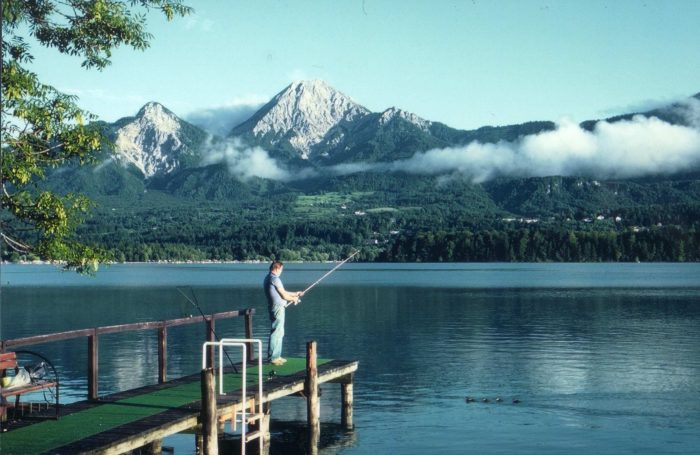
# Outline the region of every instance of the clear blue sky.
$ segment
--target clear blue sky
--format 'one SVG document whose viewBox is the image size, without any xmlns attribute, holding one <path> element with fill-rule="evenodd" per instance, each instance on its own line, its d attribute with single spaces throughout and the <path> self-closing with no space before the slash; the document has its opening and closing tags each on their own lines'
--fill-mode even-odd
<svg viewBox="0 0 700 455">
<path fill-rule="evenodd" d="M 204 109 L 260 103 L 269 99 L 292 81 L 300 79 L 322 79 L 372 111 L 381 111 L 394 105 L 428 119 L 464 129 L 567 117 L 577 121 L 601 118 L 687 97 L 700 91 L 700 1 L 694 0 L 531 0 L 304 0 L 189 0 L 196 13 L 169 23 L 161 15 L 149 14 L 149 30 L 154 36 L 150 49 L 142 52 L 123 47 L 114 53 L 113 64 L 102 72 L 81 69 L 79 59 L 57 56 L 56 51 L 35 49 L 35 69 L 45 81 L 64 91 L 79 94 L 81 105 L 109 122 L 133 114 L 147 101 L 158 101 L 182 117 Z"/>
</svg>

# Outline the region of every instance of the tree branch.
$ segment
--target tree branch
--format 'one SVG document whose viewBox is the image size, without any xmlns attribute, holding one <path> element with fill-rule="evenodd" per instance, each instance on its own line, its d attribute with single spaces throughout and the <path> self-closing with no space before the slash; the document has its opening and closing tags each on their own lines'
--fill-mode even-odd
<svg viewBox="0 0 700 455">
<path fill-rule="evenodd" d="M 22 253 L 26 253 L 32 250 L 30 246 L 20 242 L 8 236 L 4 233 L 0 232 L 0 237 L 9 247 L 15 251 Z"/>
</svg>

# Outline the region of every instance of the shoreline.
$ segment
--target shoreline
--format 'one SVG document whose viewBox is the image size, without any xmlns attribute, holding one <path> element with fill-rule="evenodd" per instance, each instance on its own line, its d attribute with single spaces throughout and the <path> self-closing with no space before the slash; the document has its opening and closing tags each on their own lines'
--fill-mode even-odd
<svg viewBox="0 0 700 455">
<path fill-rule="evenodd" d="M 220 260 L 182 260 L 176 261 L 160 260 L 158 261 L 144 261 L 122 262 L 108 262 L 100 263 L 99 266 L 124 265 L 146 265 L 169 264 L 199 264 L 203 265 L 210 264 L 269 264 L 272 260 L 234 260 L 230 261 Z M 32 261 L 0 261 L 0 265 L 49 265 L 59 267 L 65 266 L 65 262 L 57 261 L 52 261 L 34 260 Z M 314 264 L 335 263 L 341 261 L 316 261 L 291 260 L 283 262 L 286 264 Z"/>
</svg>

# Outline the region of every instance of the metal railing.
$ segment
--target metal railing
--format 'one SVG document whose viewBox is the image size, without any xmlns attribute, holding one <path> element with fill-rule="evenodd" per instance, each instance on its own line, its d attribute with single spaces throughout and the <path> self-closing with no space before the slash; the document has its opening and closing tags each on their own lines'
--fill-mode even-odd
<svg viewBox="0 0 700 455">
<path fill-rule="evenodd" d="M 263 417 L 263 381 L 262 358 L 262 344 L 261 340 L 248 338 L 244 339 L 224 338 L 215 342 L 210 341 L 202 344 L 202 370 L 211 364 L 212 359 L 208 354 L 208 347 L 214 347 L 218 346 L 219 350 L 218 359 L 219 395 L 225 395 L 224 388 L 224 378 L 223 367 L 224 347 L 240 347 L 242 351 L 241 376 L 241 412 L 234 412 L 234 423 L 241 422 L 241 454 L 245 455 L 246 443 L 254 439 L 258 439 L 262 444 L 262 433 L 258 431 L 247 436 L 247 424 L 251 421 L 260 421 Z M 247 352 L 251 344 L 256 344 L 257 350 L 258 385 L 257 404 L 257 413 L 253 413 L 248 418 L 247 407 L 248 400 L 247 389 L 247 365 L 248 361 Z M 257 400 L 253 399 L 254 406 Z"/>
</svg>

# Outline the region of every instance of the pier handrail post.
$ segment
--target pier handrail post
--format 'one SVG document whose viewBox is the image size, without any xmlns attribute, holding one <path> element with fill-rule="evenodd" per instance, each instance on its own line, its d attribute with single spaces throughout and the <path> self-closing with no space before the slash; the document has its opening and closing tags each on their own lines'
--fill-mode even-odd
<svg viewBox="0 0 700 455">
<path fill-rule="evenodd" d="M 207 331 L 206 336 L 206 341 L 214 343 L 216 341 L 215 322 L 213 315 L 212 315 L 207 319 L 205 318 Z M 207 367 L 213 367 L 213 360 L 215 356 L 215 348 L 213 344 L 208 347 L 209 351 L 207 357 Z"/>
<path fill-rule="evenodd" d="M 253 312 L 254 312 L 251 308 L 247 308 L 245 312 L 245 338 L 249 339 L 253 339 Z M 255 350 L 253 348 L 252 343 L 248 343 L 247 350 L 250 354 L 250 359 L 252 362 L 255 358 L 254 357 Z"/>
<path fill-rule="evenodd" d="M 309 449 L 309 454 L 314 455 L 318 453 L 318 447 L 320 439 L 320 403 L 318 393 L 317 349 L 316 351 L 316 341 L 311 341 L 307 343 L 306 358 L 306 374 L 305 391 L 307 398 L 308 441 Z"/>
<path fill-rule="evenodd" d="M 88 336 L 88 400 L 98 400 L 98 369 L 99 364 L 98 345 L 98 340 L 97 329 L 94 329 L 91 335 Z"/>
<path fill-rule="evenodd" d="M 167 329 L 164 322 L 164 325 L 158 329 L 158 364 L 159 376 L 158 380 L 161 385 L 167 381 Z"/>
<path fill-rule="evenodd" d="M 203 447 L 203 455 L 218 455 L 218 435 L 217 406 L 215 385 L 214 372 L 214 368 L 210 367 L 201 370 L 201 391 L 202 397 L 201 414 L 200 418 L 202 427 Z"/>
</svg>

